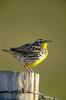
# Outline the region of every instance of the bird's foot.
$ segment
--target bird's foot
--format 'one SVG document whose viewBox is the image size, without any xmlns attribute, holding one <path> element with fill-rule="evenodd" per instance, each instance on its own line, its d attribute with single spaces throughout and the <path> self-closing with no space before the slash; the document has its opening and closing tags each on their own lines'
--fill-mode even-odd
<svg viewBox="0 0 66 100">
<path fill-rule="evenodd" d="M 30 67 L 25 66 L 27 72 L 32 73 L 34 72 L 32 68 Z"/>
</svg>

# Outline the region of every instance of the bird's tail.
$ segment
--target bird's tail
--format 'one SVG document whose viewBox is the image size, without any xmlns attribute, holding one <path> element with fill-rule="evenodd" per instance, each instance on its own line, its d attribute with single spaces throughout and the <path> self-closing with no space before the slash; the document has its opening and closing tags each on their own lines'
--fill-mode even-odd
<svg viewBox="0 0 66 100">
<path fill-rule="evenodd" d="M 6 49 L 2 49 L 2 51 L 6 52 L 10 52 L 9 48 L 8 50 Z"/>
<path fill-rule="evenodd" d="M 7 52 L 11 54 L 12 54 L 16 53 L 14 52 L 10 49 L 2 49 L 2 51 Z"/>
</svg>

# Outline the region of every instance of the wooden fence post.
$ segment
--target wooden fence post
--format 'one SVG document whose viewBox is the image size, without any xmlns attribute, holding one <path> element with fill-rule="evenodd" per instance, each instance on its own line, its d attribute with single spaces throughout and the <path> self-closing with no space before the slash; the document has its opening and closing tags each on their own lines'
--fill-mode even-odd
<svg viewBox="0 0 66 100">
<path fill-rule="evenodd" d="M 18 72 L 4 71 L 0 71 L 0 100 L 39 100 L 39 95 L 37 94 L 39 91 L 39 74 L 35 73 L 22 72 Z"/>
</svg>

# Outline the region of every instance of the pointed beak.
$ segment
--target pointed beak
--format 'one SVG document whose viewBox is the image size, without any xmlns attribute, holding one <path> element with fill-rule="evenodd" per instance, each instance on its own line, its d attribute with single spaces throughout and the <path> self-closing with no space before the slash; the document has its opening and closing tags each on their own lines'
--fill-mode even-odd
<svg viewBox="0 0 66 100">
<path fill-rule="evenodd" d="M 53 42 L 50 40 L 44 40 L 47 42 Z"/>
<path fill-rule="evenodd" d="M 49 42 L 53 42 L 50 40 L 46 41 Z"/>
</svg>

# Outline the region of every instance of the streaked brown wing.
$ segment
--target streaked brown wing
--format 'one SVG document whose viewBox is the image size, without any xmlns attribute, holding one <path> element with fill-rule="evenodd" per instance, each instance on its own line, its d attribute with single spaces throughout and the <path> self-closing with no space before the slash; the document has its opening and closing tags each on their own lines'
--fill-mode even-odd
<svg viewBox="0 0 66 100">
<path fill-rule="evenodd" d="M 19 47 L 9 49 L 13 52 L 22 53 L 24 52 L 31 51 L 30 47 L 31 49 L 31 44 L 29 43 L 27 44 L 25 44 Z"/>
</svg>

